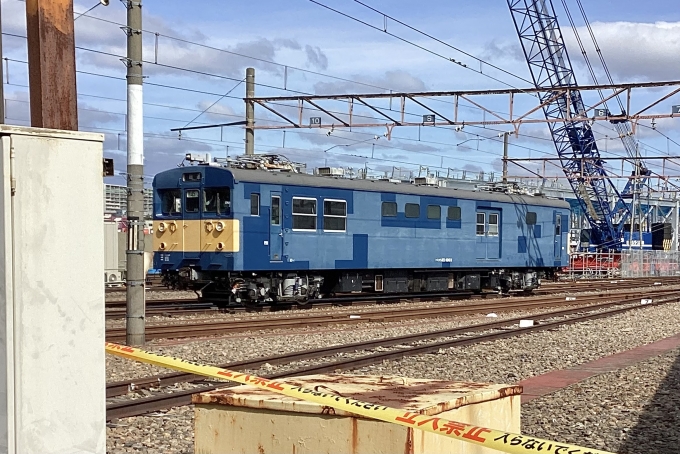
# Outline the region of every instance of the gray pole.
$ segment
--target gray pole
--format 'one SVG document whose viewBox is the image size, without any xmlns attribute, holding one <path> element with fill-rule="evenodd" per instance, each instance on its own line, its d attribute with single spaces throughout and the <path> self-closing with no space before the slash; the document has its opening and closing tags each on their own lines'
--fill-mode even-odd
<svg viewBox="0 0 680 454">
<path fill-rule="evenodd" d="M 502 181 L 504 184 L 508 182 L 507 180 L 508 176 L 508 143 L 509 133 L 505 131 L 504 135 L 504 139 L 503 162 L 503 168 Z"/>
<path fill-rule="evenodd" d="M 0 124 L 4 124 L 6 116 L 5 112 L 4 89 L 4 81 L 2 53 L 2 33 L 1 35 L 2 27 L 2 23 L 1 2 L 0 5 Z"/>
<path fill-rule="evenodd" d="M 143 148 L 143 98 L 142 85 L 143 81 L 142 62 L 142 19 L 141 0 L 132 0 L 125 3 L 128 9 L 127 18 L 127 128 L 127 172 L 128 176 L 127 187 L 128 244 L 126 254 L 126 280 L 127 284 L 126 303 L 127 314 L 126 321 L 126 344 L 131 345 L 143 345 L 145 341 L 145 280 L 143 234 L 144 213 Z"/>
<path fill-rule="evenodd" d="M 679 210 L 680 212 L 680 200 L 678 197 L 679 195 L 676 191 L 675 198 L 675 206 L 673 214 L 673 226 L 672 249 L 676 253 L 679 249 L 680 242 L 678 236 L 680 234 L 679 229 L 680 215 Z"/>
<path fill-rule="evenodd" d="M 254 155 L 254 103 L 248 99 L 254 97 L 255 87 L 255 72 L 254 68 L 246 68 L 246 118 L 245 155 Z"/>
</svg>

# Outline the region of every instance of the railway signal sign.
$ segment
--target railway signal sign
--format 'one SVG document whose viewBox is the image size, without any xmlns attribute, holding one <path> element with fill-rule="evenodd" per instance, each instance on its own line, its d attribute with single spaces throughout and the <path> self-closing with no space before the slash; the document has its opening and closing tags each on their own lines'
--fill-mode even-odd
<svg viewBox="0 0 680 454">
<path fill-rule="evenodd" d="M 114 163 L 113 159 L 109 158 L 103 158 L 103 176 L 107 177 L 110 176 L 114 176 Z"/>
<path fill-rule="evenodd" d="M 319 125 L 321 125 L 321 117 L 310 117 L 310 126 Z"/>
<path fill-rule="evenodd" d="M 423 115 L 423 124 L 431 123 L 434 124 L 436 119 L 435 115 L 433 114 L 429 114 L 431 115 Z"/>
<path fill-rule="evenodd" d="M 595 109 L 595 116 L 600 117 L 605 117 L 609 115 L 609 111 L 606 109 Z"/>
<path fill-rule="evenodd" d="M 680 105 L 673 105 L 672 108 L 672 114 L 680 114 Z"/>
</svg>

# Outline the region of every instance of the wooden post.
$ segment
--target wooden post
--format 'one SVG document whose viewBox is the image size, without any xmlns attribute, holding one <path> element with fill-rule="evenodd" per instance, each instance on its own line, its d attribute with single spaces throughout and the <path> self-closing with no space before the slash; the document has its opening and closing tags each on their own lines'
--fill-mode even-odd
<svg viewBox="0 0 680 454">
<path fill-rule="evenodd" d="M 74 31 L 73 0 L 27 0 L 26 5 L 31 125 L 35 127 L 74 130 L 78 130 Z"/>
</svg>

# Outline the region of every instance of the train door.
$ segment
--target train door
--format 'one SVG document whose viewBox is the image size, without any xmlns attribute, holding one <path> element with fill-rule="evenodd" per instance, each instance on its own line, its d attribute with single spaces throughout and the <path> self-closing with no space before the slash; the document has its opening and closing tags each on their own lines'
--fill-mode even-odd
<svg viewBox="0 0 680 454">
<path fill-rule="evenodd" d="M 182 230 L 184 249 L 184 258 L 198 258 L 201 250 L 201 217 L 200 210 L 201 200 L 199 188 L 188 188 L 184 190 L 184 212 Z"/>
<path fill-rule="evenodd" d="M 486 209 L 478 209 L 476 213 L 476 244 L 475 246 L 477 259 L 499 259 L 501 244 L 500 240 L 501 234 L 501 225 L 500 210 Z"/>
<path fill-rule="evenodd" d="M 281 194 L 278 192 L 271 192 L 270 211 L 270 230 L 269 241 L 270 261 L 282 261 L 283 249 L 283 237 L 281 205 Z"/>
<path fill-rule="evenodd" d="M 491 210 L 488 212 L 487 235 L 487 259 L 500 259 L 500 248 L 501 244 L 500 239 L 501 233 L 500 210 Z"/>
<path fill-rule="evenodd" d="M 561 261 L 563 243 L 562 245 L 562 214 L 555 214 L 554 221 L 554 255 L 555 261 Z"/>
</svg>

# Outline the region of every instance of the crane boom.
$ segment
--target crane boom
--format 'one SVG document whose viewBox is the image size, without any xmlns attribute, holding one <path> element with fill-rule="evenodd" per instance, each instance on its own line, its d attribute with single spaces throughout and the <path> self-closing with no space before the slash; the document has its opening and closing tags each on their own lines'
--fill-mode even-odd
<svg viewBox="0 0 680 454">
<path fill-rule="evenodd" d="M 573 117 L 584 115 L 586 109 L 579 90 L 569 90 L 570 96 L 556 93 L 553 89 L 559 87 L 577 87 L 575 76 L 551 0 L 507 0 L 513 19 L 535 86 L 542 90 L 541 98 L 545 119 L 562 121 L 548 123 L 564 172 L 591 227 L 590 243 L 600 249 L 621 250 L 621 224 L 614 221 L 614 200 L 620 216 L 627 219 L 630 215 L 628 205 L 618 203 L 622 199 L 616 187 L 608 176 L 589 123 L 583 120 L 573 121 Z"/>
</svg>

